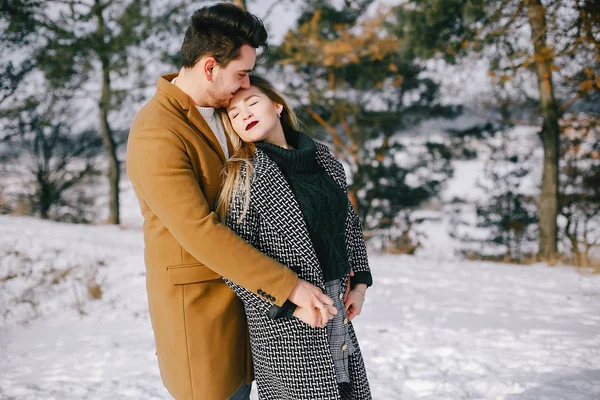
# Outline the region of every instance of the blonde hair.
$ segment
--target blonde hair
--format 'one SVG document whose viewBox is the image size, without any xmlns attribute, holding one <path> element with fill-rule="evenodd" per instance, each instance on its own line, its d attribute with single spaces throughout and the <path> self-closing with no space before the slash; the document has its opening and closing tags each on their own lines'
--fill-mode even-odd
<svg viewBox="0 0 600 400">
<path fill-rule="evenodd" d="M 233 155 L 225 164 L 222 172 L 224 177 L 220 193 L 217 199 L 216 211 L 222 222 L 225 222 L 227 213 L 232 203 L 237 197 L 241 197 L 243 204 L 243 209 L 238 224 L 243 220 L 249 207 L 250 195 L 250 186 L 254 171 L 252 161 L 256 147 L 253 143 L 243 141 L 234 130 L 225 109 L 221 108 L 217 111 L 225 130 L 231 141 L 233 149 Z M 283 106 L 280 117 L 280 121 L 284 132 L 297 129 L 298 123 L 294 112 L 281 95 L 268 80 L 256 75 L 250 75 L 250 85 L 257 88 L 273 102 Z M 241 169 L 246 167 L 246 174 L 242 178 Z"/>
</svg>

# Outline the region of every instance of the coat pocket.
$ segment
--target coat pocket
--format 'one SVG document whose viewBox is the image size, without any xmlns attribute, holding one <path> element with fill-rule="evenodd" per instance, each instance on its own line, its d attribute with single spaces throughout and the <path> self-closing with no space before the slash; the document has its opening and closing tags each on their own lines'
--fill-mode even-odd
<svg viewBox="0 0 600 400">
<path fill-rule="evenodd" d="M 256 312 L 251 315 L 247 311 L 247 316 L 252 340 L 261 347 L 267 347 L 280 346 L 283 341 L 294 341 L 294 338 L 306 338 L 313 337 L 320 330 L 324 330 L 324 328 L 313 328 L 302 321 L 294 317 L 290 318 L 282 318 L 274 320 L 269 318 L 265 315 Z"/>
<path fill-rule="evenodd" d="M 221 279 L 221 276 L 204 265 L 200 263 L 196 263 L 198 264 L 167 266 L 167 274 L 170 283 L 174 285 L 181 285 L 202 282 L 217 279 Z"/>
</svg>

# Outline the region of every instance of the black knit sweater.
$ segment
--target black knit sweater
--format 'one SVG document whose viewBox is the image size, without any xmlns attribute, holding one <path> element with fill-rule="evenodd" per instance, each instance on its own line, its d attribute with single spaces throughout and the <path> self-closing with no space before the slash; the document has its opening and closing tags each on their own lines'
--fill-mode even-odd
<svg viewBox="0 0 600 400">
<path fill-rule="evenodd" d="M 255 145 L 267 154 L 279 167 L 289 184 L 301 209 L 311 240 L 322 269 L 325 282 L 341 278 L 350 271 L 345 242 L 346 221 L 348 208 L 348 198 L 340 186 L 336 183 L 316 160 L 316 146 L 314 141 L 303 133 L 292 131 L 286 133 L 286 142 L 295 149 L 289 150 L 264 142 L 259 142 Z M 372 284 L 371 273 L 357 273 L 351 280 L 353 286 L 358 283 Z"/>
</svg>

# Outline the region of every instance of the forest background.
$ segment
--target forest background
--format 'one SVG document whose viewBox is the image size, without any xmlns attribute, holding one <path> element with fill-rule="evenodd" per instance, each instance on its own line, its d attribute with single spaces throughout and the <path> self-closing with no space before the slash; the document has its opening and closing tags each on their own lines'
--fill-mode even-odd
<svg viewBox="0 0 600 400">
<path fill-rule="evenodd" d="M 434 237 L 444 234 L 449 252 L 463 257 L 526 263 L 540 261 L 598 267 L 600 253 L 600 6 L 593 0 L 531 0 L 281 1 L 236 1 L 262 18 L 271 33 L 271 51 L 256 71 L 272 80 L 294 105 L 308 134 L 330 145 L 347 169 L 351 199 L 363 222 L 370 247 L 378 251 L 411 254 L 426 253 L 436 246 Z M 79 223 L 107 223 L 127 227 L 139 224 L 135 202 L 123 168 L 126 140 L 131 119 L 152 94 L 158 75 L 179 69 L 181 38 L 191 12 L 208 2 L 142 0 L 2 0 L 0 24 L 0 213 Z"/>
</svg>

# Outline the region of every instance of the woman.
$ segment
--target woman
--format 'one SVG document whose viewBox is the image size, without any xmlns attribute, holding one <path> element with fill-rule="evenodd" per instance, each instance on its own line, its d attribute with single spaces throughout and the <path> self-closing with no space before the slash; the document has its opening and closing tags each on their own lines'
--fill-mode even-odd
<svg viewBox="0 0 600 400">
<path fill-rule="evenodd" d="M 221 110 L 221 117 L 234 146 L 235 153 L 225 167 L 225 179 L 217 207 L 219 213 L 229 226 L 252 245 L 297 272 L 299 277 L 321 288 L 333 299 L 337 313 L 325 328 L 313 328 L 300 320 L 306 311 L 288 302 L 281 309 L 268 302 L 268 295 L 258 296 L 226 280 L 244 303 L 248 321 L 258 391 L 260 399 L 370 399 L 371 395 L 362 357 L 351 321 L 361 311 L 367 288 L 372 282 L 361 225 L 348 199 L 344 169 L 324 145 L 295 130 L 295 118 L 291 109 L 268 81 L 252 75 L 250 88 L 237 91 L 227 110 Z M 354 272 L 351 290 L 344 302 L 344 296 L 351 268 Z"/>
</svg>

